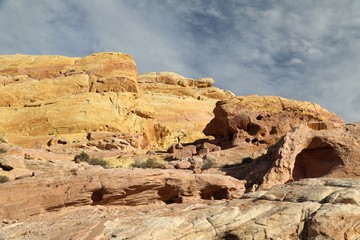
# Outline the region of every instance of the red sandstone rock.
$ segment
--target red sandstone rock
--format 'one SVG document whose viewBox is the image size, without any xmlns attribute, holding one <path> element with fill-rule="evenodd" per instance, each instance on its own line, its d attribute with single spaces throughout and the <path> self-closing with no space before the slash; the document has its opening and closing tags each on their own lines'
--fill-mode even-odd
<svg viewBox="0 0 360 240">
<path fill-rule="evenodd" d="M 330 129 L 318 130 L 313 130 L 306 125 L 302 125 L 287 134 L 271 147 L 265 155 L 261 156 L 249 163 L 241 165 L 232 170 L 230 169 L 226 170 L 229 174 L 238 178 L 246 180 L 248 189 L 267 188 L 276 185 L 298 180 L 305 178 L 316 178 L 325 176 L 330 177 L 353 178 L 359 178 L 360 164 L 358 160 L 360 157 L 359 141 L 360 137 L 360 123 L 354 123 Z"/>
<path fill-rule="evenodd" d="M 213 120 L 208 124 L 204 130 L 204 134 L 214 136 L 221 144 L 228 147 L 237 146 L 249 146 L 256 145 L 265 148 L 275 143 L 285 134 L 301 123 L 313 122 L 331 122 L 327 125 L 343 124 L 343 120 L 334 114 L 316 104 L 305 102 L 285 99 L 285 98 L 269 96 L 254 96 L 236 97 L 226 100 L 217 102 L 214 112 L 215 116 Z M 328 126 L 324 123 L 322 127 Z M 321 127 L 315 124 L 314 127 Z"/>
<path fill-rule="evenodd" d="M 132 170 L 126 169 L 111 169 L 105 170 L 100 167 L 92 167 L 87 170 L 61 171 L 48 173 L 25 179 L 10 182 L 0 185 L 0 218 L 23 218 L 44 212 L 69 206 L 100 205 L 124 205 L 131 206 L 158 203 L 167 204 L 171 203 L 196 202 L 206 199 L 230 199 L 240 197 L 244 192 L 244 182 L 227 176 L 212 174 L 194 174 L 177 170 L 150 170 L 136 169 Z"/>
</svg>

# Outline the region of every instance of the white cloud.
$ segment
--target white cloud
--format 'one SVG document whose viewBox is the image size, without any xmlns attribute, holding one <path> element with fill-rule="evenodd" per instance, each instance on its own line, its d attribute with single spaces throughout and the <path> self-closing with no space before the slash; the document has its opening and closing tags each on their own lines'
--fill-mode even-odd
<svg viewBox="0 0 360 240">
<path fill-rule="evenodd" d="M 292 1 L 280 0 L 257 1 L 237 0 L 218 1 L 212 0 L 160 0 L 144 1 L 124 0 L 120 1 L 110 0 L 46 1 L 6 0 L 0 2 L 0 53 L 7 54 L 13 53 L 83 55 L 96 51 L 117 51 L 128 52 L 135 57 L 140 72 L 149 71 L 174 71 L 189 77 L 211 76 L 215 78 L 217 85 L 239 94 L 264 94 L 279 95 L 291 98 L 314 101 L 341 115 L 348 121 L 360 120 L 360 111 L 357 103 L 360 99 L 358 77 L 360 73 L 358 69 L 360 44 L 360 2 L 349 0 Z"/>
</svg>

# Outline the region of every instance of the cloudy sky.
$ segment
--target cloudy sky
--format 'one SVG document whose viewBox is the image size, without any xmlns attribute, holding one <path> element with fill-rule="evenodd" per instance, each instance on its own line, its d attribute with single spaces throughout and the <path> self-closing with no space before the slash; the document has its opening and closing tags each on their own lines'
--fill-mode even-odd
<svg viewBox="0 0 360 240">
<path fill-rule="evenodd" d="M 173 71 L 190 78 L 213 77 L 218 87 L 225 88 L 239 95 L 257 94 L 262 95 L 277 95 L 289 98 L 315 102 L 338 114 L 348 122 L 360 120 L 360 1 L 355 0 L 207 0 L 33 0 L 0 0 L 0 54 L 51 54 L 71 56 L 84 56 L 93 52 L 106 51 L 117 51 L 129 53 L 135 58 L 140 73 L 151 71 Z"/>
</svg>

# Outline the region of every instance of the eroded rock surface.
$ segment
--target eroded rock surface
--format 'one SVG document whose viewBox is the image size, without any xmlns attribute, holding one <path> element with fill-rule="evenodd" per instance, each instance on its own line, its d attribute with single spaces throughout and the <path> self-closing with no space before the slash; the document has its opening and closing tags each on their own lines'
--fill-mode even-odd
<svg viewBox="0 0 360 240">
<path fill-rule="evenodd" d="M 251 95 L 253 96 L 237 97 L 218 102 L 214 110 L 215 117 L 204 129 L 204 134 L 214 136 L 220 144 L 230 147 L 239 146 L 244 146 L 250 149 L 255 145 L 264 148 L 275 143 L 285 134 L 301 123 L 312 122 L 330 122 L 323 127 L 339 124 L 343 124 L 343 120 L 334 114 L 314 103 L 291 100 L 279 97 L 269 96 L 261 96 Z"/>
<path fill-rule="evenodd" d="M 267 153 L 254 160 L 231 169 L 225 169 L 229 174 L 238 178 L 246 180 L 248 189 L 267 188 L 279 184 L 283 184 L 290 181 L 295 181 L 305 178 L 327 177 L 356 178 L 360 178 L 360 163 L 358 160 L 360 156 L 359 146 L 360 126 L 359 122 L 328 129 L 314 130 L 312 125 L 302 125 L 287 134 L 268 150 Z"/>
<path fill-rule="evenodd" d="M 171 170 L 117 169 L 104 169 L 100 167 L 72 164 L 72 169 L 56 169 L 56 164 L 47 163 L 53 166 L 46 171 L 29 178 L 13 181 L 0 185 L 0 218 L 7 218 L 12 219 L 23 218 L 44 212 L 69 206 L 100 205 L 125 205 L 132 206 L 150 204 L 163 204 L 193 202 L 204 200 L 239 198 L 244 192 L 244 182 L 227 176 L 212 174 L 194 174 L 190 172 Z"/>
</svg>

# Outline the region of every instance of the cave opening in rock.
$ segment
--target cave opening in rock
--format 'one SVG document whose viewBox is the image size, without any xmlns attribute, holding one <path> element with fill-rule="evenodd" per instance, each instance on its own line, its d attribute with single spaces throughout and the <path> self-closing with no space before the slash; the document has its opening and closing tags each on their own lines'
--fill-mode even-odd
<svg viewBox="0 0 360 240">
<path fill-rule="evenodd" d="M 201 195 L 201 199 L 210 200 L 217 200 L 228 199 L 228 192 L 227 188 L 224 188 L 220 186 L 208 186 L 201 190 L 200 195 Z"/>
<path fill-rule="evenodd" d="M 158 194 L 160 198 L 160 201 L 164 202 L 165 204 L 182 203 L 182 200 L 180 196 L 178 195 L 180 194 L 178 189 L 172 186 L 168 185 L 166 185 L 166 186 L 160 189 L 159 188 Z"/>
<path fill-rule="evenodd" d="M 248 134 L 253 136 L 257 134 L 261 129 L 260 125 L 253 123 L 248 123 L 247 125 L 247 129 L 245 130 L 249 133 Z"/>
<path fill-rule="evenodd" d="M 93 204 L 98 204 L 103 198 L 103 190 L 101 189 L 94 191 L 91 196 L 91 200 L 93 201 Z"/>
<path fill-rule="evenodd" d="M 343 165 L 344 164 L 336 148 L 318 138 L 314 138 L 311 142 L 308 147 L 302 150 L 296 157 L 293 172 L 293 179 L 296 181 L 303 178 L 314 178 L 323 176 L 329 173 L 338 166 Z"/>
</svg>

